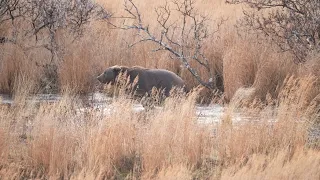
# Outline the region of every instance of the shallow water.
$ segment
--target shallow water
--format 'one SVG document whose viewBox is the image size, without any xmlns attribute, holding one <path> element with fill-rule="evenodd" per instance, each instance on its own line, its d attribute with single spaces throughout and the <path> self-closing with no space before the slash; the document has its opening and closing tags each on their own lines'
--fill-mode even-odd
<svg viewBox="0 0 320 180">
<path fill-rule="evenodd" d="M 221 121 L 223 115 L 226 108 L 220 105 L 216 104 L 211 105 L 207 106 L 200 105 L 196 105 L 196 114 L 199 122 L 204 123 L 217 123 Z M 86 104 L 92 108 L 102 110 L 106 114 L 110 114 L 112 107 L 111 103 L 113 98 L 109 97 L 102 93 L 91 93 L 89 94 L 78 97 Z M 62 99 L 62 96 L 58 94 L 37 94 L 27 98 L 27 101 L 36 102 L 34 103 L 41 102 L 57 102 Z M 239 112 L 232 112 L 232 122 L 236 122 L 235 123 L 247 120 L 254 120 L 253 117 L 249 117 Z M 0 94 L 0 104 L 14 104 L 14 100 L 8 95 L 4 94 Z M 132 109 L 136 112 L 144 111 L 145 109 L 140 103 L 136 103 L 132 105 Z M 84 112 L 87 109 L 81 108 L 80 111 Z M 162 107 L 156 107 L 158 109 Z"/>
<path fill-rule="evenodd" d="M 216 104 L 211 105 L 207 106 L 200 105 L 196 105 L 196 115 L 199 122 L 204 123 L 215 123 L 220 122 L 224 114 L 226 108 L 220 105 Z M 107 96 L 102 93 L 91 93 L 87 95 L 79 96 L 83 103 L 92 108 L 101 110 L 107 114 L 111 113 L 112 105 L 112 98 Z M 27 101 L 36 102 L 34 103 L 41 102 L 57 102 L 62 99 L 62 96 L 58 94 L 37 94 L 27 98 Z M 254 117 L 246 115 L 236 110 L 231 111 L 232 118 L 231 116 L 232 122 L 236 123 L 243 122 L 248 120 L 253 121 L 259 121 L 259 118 Z M 14 100 L 8 95 L 4 94 L 0 94 L 0 104 L 14 104 Z M 136 112 L 144 111 L 145 109 L 140 103 L 136 103 L 132 105 L 132 109 Z M 269 114 L 263 119 L 269 122 L 273 122 L 275 121 L 274 117 Z M 85 111 L 85 108 L 80 108 L 80 111 Z M 156 107 L 157 109 L 161 109 L 161 107 Z"/>
<path fill-rule="evenodd" d="M 196 112 L 199 122 L 206 123 L 214 123 L 219 122 L 223 114 L 224 107 L 221 106 L 217 104 L 213 104 L 215 105 L 206 106 L 196 105 Z M 102 109 L 106 114 L 110 113 L 112 106 L 111 107 L 112 98 L 105 95 L 101 93 L 93 93 L 85 96 L 81 96 L 79 97 L 92 107 Z M 38 94 L 27 98 L 27 101 L 38 102 L 57 102 L 61 100 L 62 96 L 57 94 Z M 14 104 L 14 102 L 13 98 L 8 95 L 4 94 L 0 94 L 0 102 L 3 104 Z M 143 106 L 139 103 L 135 103 L 132 107 L 134 111 L 138 112 L 143 111 L 145 110 Z M 162 107 L 158 107 L 156 108 L 160 108 Z"/>
<path fill-rule="evenodd" d="M 198 122 L 205 124 L 215 124 L 220 122 L 223 118 L 224 112 L 227 108 L 217 104 L 213 104 L 208 106 L 196 105 L 196 114 Z M 107 115 L 111 113 L 113 108 L 111 104 L 112 98 L 105 95 L 101 93 L 94 93 L 84 96 L 80 96 L 80 99 L 89 106 L 96 109 L 102 110 L 103 114 Z M 41 102 L 57 102 L 62 99 L 62 96 L 57 94 L 38 94 L 27 98 L 27 101 L 36 102 L 34 103 Z M 251 116 L 244 115 L 243 113 L 239 112 L 233 110 L 231 116 L 232 123 L 239 123 L 247 121 L 259 121 L 259 118 Z M 320 128 L 316 127 L 309 130 L 309 137 L 313 141 L 320 141 Z M 8 105 L 14 104 L 14 100 L 8 95 L 4 94 L 0 94 L 0 104 L 10 104 Z M 132 109 L 136 112 L 145 111 L 144 107 L 140 103 L 136 103 L 132 105 Z M 276 121 L 275 117 L 268 115 L 263 119 L 271 123 Z M 78 112 L 85 112 L 89 108 L 80 108 Z M 158 109 L 162 107 L 156 107 Z"/>
</svg>

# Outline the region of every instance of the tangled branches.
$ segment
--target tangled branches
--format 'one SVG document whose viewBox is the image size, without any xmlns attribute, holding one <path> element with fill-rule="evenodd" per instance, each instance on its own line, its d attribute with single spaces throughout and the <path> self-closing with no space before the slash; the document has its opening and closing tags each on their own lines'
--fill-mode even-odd
<svg viewBox="0 0 320 180">
<path fill-rule="evenodd" d="M 295 57 L 295 62 L 300 63 L 305 62 L 307 57 L 310 52 L 320 50 L 319 42 L 320 38 L 320 1 L 316 0 L 285 0 L 227 0 L 226 2 L 234 4 L 246 4 L 253 11 L 244 11 L 245 16 L 240 22 L 239 27 L 243 27 L 250 30 L 261 33 L 272 38 L 273 41 L 276 42 L 283 51 L 290 51 Z"/>
</svg>

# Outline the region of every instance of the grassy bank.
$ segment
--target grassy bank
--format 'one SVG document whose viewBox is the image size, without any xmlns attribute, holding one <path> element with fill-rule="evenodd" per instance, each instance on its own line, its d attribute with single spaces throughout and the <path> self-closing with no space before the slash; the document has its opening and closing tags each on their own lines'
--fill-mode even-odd
<svg viewBox="0 0 320 180">
<path fill-rule="evenodd" d="M 0 109 L 0 153 L 1 157 L 0 166 L 0 175 L 1 179 L 39 178 L 44 179 L 138 179 L 235 179 L 244 178 L 289 179 L 294 176 L 303 179 L 315 179 L 320 176 L 319 165 L 320 161 L 319 146 L 311 143 L 308 131 L 310 127 L 315 127 L 314 123 L 319 116 L 317 107 L 313 106 L 313 102 L 306 104 L 308 98 L 307 94 L 313 92 L 314 78 L 302 79 L 293 79 L 286 80 L 285 91 L 281 91 L 282 97 L 271 105 L 265 105 L 257 103 L 239 109 L 239 99 L 235 99 L 227 106 L 220 123 L 202 124 L 198 122 L 195 112 L 195 102 L 198 92 L 194 92 L 187 97 L 174 96 L 167 99 L 162 109 L 157 109 L 150 111 L 134 112 L 131 107 L 135 101 L 122 94 L 111 102 L 112 108 L 109 113 L 94 107 L 86 107 L 79 98 L 67 93 L 57 103 L 33 103 L 29 101 L 24 101 L 23 94 L 15 99 L 15 104 L 9 107 L 2 105 Z M 235 112 L 240 110 L 249 115 L 251 119 L 236 123 L 231 121 Z M 305 92 L 307 96 L 301 96 L 301 91 Z"/>
</svg>

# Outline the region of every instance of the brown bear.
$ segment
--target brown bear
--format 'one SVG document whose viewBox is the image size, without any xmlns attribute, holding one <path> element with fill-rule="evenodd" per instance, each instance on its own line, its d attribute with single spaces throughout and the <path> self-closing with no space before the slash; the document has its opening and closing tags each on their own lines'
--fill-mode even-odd
<svg viewBox="0 0 320 180">
<path fill-rule="evenodd" d="M 143 96 L 147 93 L 151 93 L 153 86 L 159 90 L 164 90 L 164 95 L 169 97 L 170 91 L 173 87 L 182 88 L 186 91 L 184 82 L 179 76 L 172 72 L 164 69 L 149 69 L 141 67 L 135 66 L 131 67 L 119 66 L 116 65 L 108 68 L 100 75 L 96 78 L 102 83 L 107 84 L 111 83 L 112 85 L 116 82 L 118 77 L 120 73 L 126 74 L 130 79 L 130 84 L 135 84 L 134 89 L 137 95 Z M 135 79 L 138 75 L 137 82 L 135 82 Z"/>
</svg>

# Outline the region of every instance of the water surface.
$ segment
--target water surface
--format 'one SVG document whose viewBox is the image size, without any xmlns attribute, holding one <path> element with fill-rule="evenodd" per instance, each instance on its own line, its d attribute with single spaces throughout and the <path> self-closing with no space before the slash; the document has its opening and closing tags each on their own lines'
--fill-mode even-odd
<svg viewBox="0 0 320 180">
<path fill-rule="evenodd" d="M 215 105 L 206 106 L 196 105 L 196 114 L 198 118 L 199 122 L 206 123 L 210 123 L 219 122 L 222 116 L 224 108 L 217 104 L 213 104 Z M 84 101 L 92 107 L 101 109 L 102 110 L 108 114 L 110 111 L 112 107 L 111 102 L 112 102 L 112 98 L 105 95 L 101 93 L 91 93 L 91 94 L 84 96 L 80 96 L 80 99 L 84 100 Z M 27 101 L 34 102 L 57 102 L 62 99 L 62 96 L 57 94 L 36 94 L 38 95 L 31 96 L 27 98 Z M 8 95 L 4 94 L 0 94 L 1 103 L 4 104 L 14 104 L 14 102 L 13 98 Z M 145 110 L 143 106 L 139 103 L 135 103 L 134 105 L 133 103 L 132 109 L 137 112 L 143 111 Z M 160 108 L 162 107 L 158 107 L 156 108 Z"/>
</svg>

